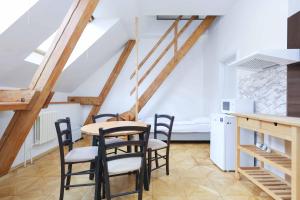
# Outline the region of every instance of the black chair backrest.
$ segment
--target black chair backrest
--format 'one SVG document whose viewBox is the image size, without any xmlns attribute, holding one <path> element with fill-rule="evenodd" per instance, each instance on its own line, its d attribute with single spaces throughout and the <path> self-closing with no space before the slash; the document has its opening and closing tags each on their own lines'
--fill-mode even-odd
<svg viewBox="0 0 300 200">
<path fill-rule="evenodd" d="M 142 157 L 142 162 L 145 158 L 148 145 L 148 141 L 151 127 L 149 124 L 147 127 L 137 126 L 127 126 L 108 129 L 99 129 L 99 137 L 100 143 L 99 141 L 98 155 L 101 155 L 102 160 L 104 165 L 105 167 L 105 164 L 107 168 L 107 162 L 110 161 L 118 159 L 134 157 Z M 108 135 L 112 133 L 116 133 L 119 132 L 131 132 L 138 136 L 136 140 L 133 140 L 118 142 L 110 144 L 105 144 L 105 137 L 110 136 Z M 116 148 L 129 147 L 129 146 L 134 147 L 141 147 L 139 148 L 138 148 L 137 152 L 129 152 L 122 154 L 111 154 L 108 156 L 109 151 Z"/>
<path fill-rule="evenodd" d="M 96 123 L 98 119 L 102 119 L 100 120 L 105 121 L 109 119 L 113 118 L 117 119 L 114 121 L 119 121 L 119 115 L 118 113 L 116 114 L 105 114 L 93 115 L 92 117 L 93 123 Z"/>
<path fill-rule="evenodd" d="M 155 114 L 154 129 L 154 137 L 156 140 L 158 135 L 162 135 L 166 137 L 168 142 L 170 141 L 172 132 L 173 125 L 174 119 L 176 117 L 172 116 L 166 115 L 165 114 L 159 115 L 160 114 Z"/>
<path fill-rule="evenodd" d="M 73 148 L 72 133 L 70 119 L 69 117 L 68 117 L 64 119 L 60 119 L 55 122 L 55 125 L 58 139 L 60 154 L 62 161 L 64 161 L 64 146 L 68 146 L 68 150 L 71 151 Z"/>
</svg>

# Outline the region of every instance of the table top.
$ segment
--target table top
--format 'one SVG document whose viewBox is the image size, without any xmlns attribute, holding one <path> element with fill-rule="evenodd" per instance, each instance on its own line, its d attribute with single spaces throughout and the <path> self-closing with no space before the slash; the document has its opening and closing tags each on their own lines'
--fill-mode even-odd
<svg viewBox="0 0 300 200">
<path fill-rule="evenodd" d="M 256 114 L 238 113 L 233 113 L 232 115 L 239 117 L 247 118 L 252 119 L 269 122 L 287 125 L 292 126 L 300 127 L 300 118 L 293 117 L 279 116 L 272 115 L 260 114 Z"/>
<path fill-rule="evenodd" d="M 142 126 L 146 127 L 147 125 L 146 123 L 139 121 L 110 121 L 106 122 L 99 122 L 91 124 L 86 125 L 81 128 L 81 132 L 87 135 L 96 136 L 94 135 L 99 135 L 99 129 L 101 128 L 106 129 L 118 127 L 131 126 Z M 128 132 L 122 131 L 124 132 L 119 132 L 114 134 L 110 134 L 110 136 L 124 136 L 133 135 L 137 133 L 135 132 Z"/>
</svg>

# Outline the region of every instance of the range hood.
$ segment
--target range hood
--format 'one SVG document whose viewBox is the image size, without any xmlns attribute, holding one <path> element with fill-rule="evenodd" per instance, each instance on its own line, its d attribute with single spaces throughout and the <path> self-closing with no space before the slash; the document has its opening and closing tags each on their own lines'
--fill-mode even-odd
<svg viewBox="0 0 300 200">
<path fill-rule="evenodd" d="M 295 63 L 300 61 L 300 50 L 298 49 L 286 49 L 282 50 L 268 50 L 255 52 L 241 59 L 235 61 L 229 64 L 229 66 L 242 68 L 246 70 L 254 71 L 258 71 L 262 70 L 266 68 L 277 66 L 284 66 L 290 64 Z"/>
</svg>

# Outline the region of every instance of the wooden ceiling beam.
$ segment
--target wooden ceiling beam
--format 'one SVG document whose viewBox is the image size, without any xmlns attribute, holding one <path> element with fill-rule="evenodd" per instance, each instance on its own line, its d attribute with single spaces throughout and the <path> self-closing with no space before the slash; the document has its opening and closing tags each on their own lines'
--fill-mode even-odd
<svg viewBox="0 0 300 200">
<path fill-rule="evenodd" d="M 92 116 L 97 114 L 100 110 L 100 109 L 109 93 L 111 90 L 116 80 L 125 64 L 132 50 L 135 45 L 136 41 L 134 40 L 129 40 L 125 46 L 125 47 L 116 64 L 110 75 L 103 88 L 98 97 L 99 105 L 95 105 L 92 107 L 90 112 L 84 124 L 86 125 L 87 124 L 92 123 Z"/>
<path fill-rule="evenodd" d="M 6 174 L 9 170 L 27 136 L 35 121 L 41 109 L 42 109 L 55 85 L 56 82 L 81 35 L 96 7 L 99 1 L 100 0 L 74 0 L 74 1 L 57 33 L 53 43 L 40 66 L 34 76 L 30 85 L 29 89 L 39 91 L 41 92 L 30 103 L 32 106 L 31 110 L 20 111 L 16 111 L 5 131 L 0 141 L 0 176 Z"/>
<path fill-rule="evenodd" d="M 28 103 L 31 99 L 35 93 L 35 90 L 23 89 L 19 89 L 21 90 L 0 90 L 0 102 L 19 102 Z"/>
<path fill-rule="evenodd" d="M 78 103 L 82 105 L 94 105 L 99 106 L 100 104 L 99 98 L 97 97 L 87 97 L 75 96 L 71 96 L 69 97 L 68 98 L 68 102 L 73 103 Z"/>
</svg>

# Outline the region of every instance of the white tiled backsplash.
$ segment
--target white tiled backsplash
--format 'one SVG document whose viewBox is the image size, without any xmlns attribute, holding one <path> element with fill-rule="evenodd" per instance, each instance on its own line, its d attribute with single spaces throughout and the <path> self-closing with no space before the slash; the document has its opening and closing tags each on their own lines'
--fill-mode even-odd
<svg viewBox="0 0 300 200">
<path fill-rule="evenodd" d="M 238 98 L 247 98 L 255 100 L 255 112 L 258 113 L 280 115 L 286 115 L 287 111 L 286 112 L 287 102 L 287 66 L 278 66 L 262 70 L 264 71 L 257 72 L 250 74 L 244 75 L 240 75 L 238 79 Z"/>
</svg>

